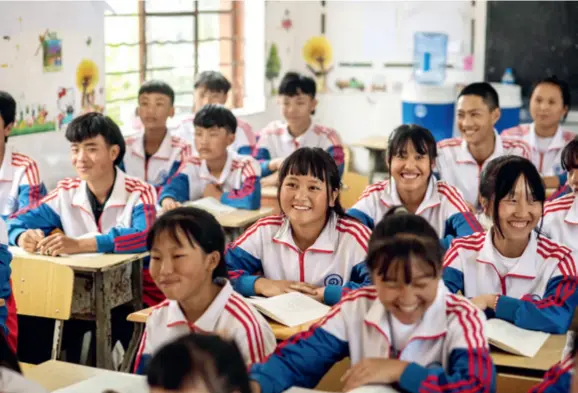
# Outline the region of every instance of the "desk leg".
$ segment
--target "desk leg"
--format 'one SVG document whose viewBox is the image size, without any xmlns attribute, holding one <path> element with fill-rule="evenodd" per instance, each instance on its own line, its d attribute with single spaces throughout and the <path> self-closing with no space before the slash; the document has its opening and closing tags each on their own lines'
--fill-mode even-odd
<svg viewBox="0 0 578 393">
<path fill-rule="evenodd" d="M 104 272 L 100 271 L 95 273 L 96 322 L 96 367 L 111 370 L 113 369 L 112 357 L 111 318 L 111 307 L 106 292 L 105 294 Z"/>
<path fill-rule="evenodd" d="M 144 328 L 144 324 L 139 323 L 135 323 L 133 327 L 133 333 L 128 347 L 125 353 L 121 367 L 121 372 L 130 372 L 131 365 L 136 355 L 140 343 Z M 132 293 L 133 297 L 132 304 L 136 312 L 143 308 L 142 301 L 143 284 L 142 280 L 143 260 L 139 259 L 133 263 L 131 281 L 132 279 Z"/>
</svg>

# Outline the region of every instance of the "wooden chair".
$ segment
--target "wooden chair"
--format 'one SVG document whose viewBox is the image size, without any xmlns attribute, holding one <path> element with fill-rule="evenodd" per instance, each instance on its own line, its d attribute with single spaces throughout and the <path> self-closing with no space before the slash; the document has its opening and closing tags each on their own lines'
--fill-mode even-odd
<svg viewBox="0 0 578 393">
<path fill-rule="evenodd" d="M 344 170 L 342 178 L 343 189 L 340 194 L 340 199 L 342 206 L 346 209 L 351 208 L 357 201 L 364 190 L 369 184 L 368 177 L 351 171 L 351 153 L 349 147 L 343 145 L 344 155 Z"/>
<path fill-rule="evenodd" d="M 70 319 L 73 293 L 74 273 L 70 267 L 44 261 L 15 257 L 11 263 L 13 292 L 17 306 L 18 315 L 23 315 L 48 318 L 56 320 L 51 355 L 51 359 L 57 359 L 60 354 L 64 321 Z"/>
</svg>

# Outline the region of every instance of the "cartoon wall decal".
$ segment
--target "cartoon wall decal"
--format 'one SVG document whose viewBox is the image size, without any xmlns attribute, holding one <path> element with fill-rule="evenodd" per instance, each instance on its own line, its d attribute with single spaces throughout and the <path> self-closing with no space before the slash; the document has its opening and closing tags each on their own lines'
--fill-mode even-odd
<svg viewBox="0 0 578 393">
<path fill-rule="evenodd" d="M 90 107 L 91 103 L 94 99 L 94 91 L 99 81 L 99 69 L 95 62 L 89 59 L 84 59 L 77 65 L 76 76 L 76 85 L 81 94 L 81 112 L 90 111 L 88 108 Z"/>
<path fill-rule="evenodd" d="M 328 39 L 324 36 L 316 36 L 310 38 L 305 44 L 302 51 L 302 54 L 308 69 L 316 76 L 318 92 L 323 93 L 327 92 L 327 76 L 333 68 L 331 64 L 333 56 L 333 53 L 331 45 Z"/>
<path fill-rule="evenodd" d="M 73 120 L 75 112 L 75 98 L 74 91 L 73 87 L 67 88 L 62 87 L 58 89 L 57 96 L 57 105 L 59 112 L 57 116 L 58 129 L 62 131 L 62 128 Z"/>
<path fill-rule="evenodd" d="M 278 53 L 278 49 L 276 44 L 272 42 L 269 52 L 266 64 L 266 74 L 265 72 L 266 79 L 270 82 L 271 86 L 271 95 L 277 95 L 277 90 L 275 84 L 275 79 L 279 76 L 281 69 L 281 61 Z"/>
<path fill-rule="evenodd" d="M 48 121 L 48 112 L 45 105 L 33 104 L 29 104 L 24 101 L 19 101 L 18 105 L 17 114 L 14 127 L 11 133 L 11 136 L 42 132 L 54 130 L 55 126 L 55 121 Z"/>
<path fill-rule="evenodd" d="M 290 16 L 290 12 L 287 8 L 284 12 L 284 14 L 283 18 L 281 22 L 281 26 L 284 30 L 288 31 L 292 29 L 293 24 L 292 20 Z"/>
<path fill-rule="evenodd" d="M 61 71 L 62 67 L 62 40 L 58 36 L 56 32 L 52 32 L 47 30 L 45 34 L 39 36 L 41 43 L 43 63 L 43 68 L 44 72 L 56 72 Z"/>
</svg>

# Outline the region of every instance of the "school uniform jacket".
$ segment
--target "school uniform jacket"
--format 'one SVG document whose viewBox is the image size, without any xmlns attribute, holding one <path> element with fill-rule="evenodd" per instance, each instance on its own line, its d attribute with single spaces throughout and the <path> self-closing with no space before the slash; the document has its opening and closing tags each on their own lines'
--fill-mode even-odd
<svg viewBox="0 0 578 393">
<path fill-rule="evenodd" d="M 170 177 L 175 175 L 181 165 L 191 154 L 191 146 L 179 137 L 172 136 L 167 132 L 157 152 L 151 156 L 147 162 L 145 158 L 144 141 L 144 133 L 126 138 L 126 151 L 121 168 L 129 175 L 144 181 L 154 186 L 157 190 L 164 186 Z"/>
<path fill-rule="evenodd" d="M 168 197 L 180 202 L 192 201 L 202 198 L 205 189 L 208 184 L 214 184 L 219 185 L 224 193 L 221 198 L 221 203 L 242 209 L 254 210 L 259 208 L 261 199 L 260 168 L 256 160 L 250 156 L 242 155 L 229 151 L 225 165 L 219 179 L 217 179 L 211 175 L 205 161 L 196 156 L 191 157 L 182 164 L 175 176 L 170 179 L 160 193 L 159 202 Z"/>
<path fill-rule="evenodd" d="M 578 199 L 575 193 L 571 193 L 557 199 L 546 203 L 544 209 L 542 231 L 547 237 L 556 242 L 578 251 Z"/>
<path fill-rule="evenodd" d="M 0 392 L 5 393 L 49 393 L 44 388 L 35 382 L 27 379 L 21 374 L 6 367 L 0 365 Z"/>
<path fill-rule="evenodd" d="M 459 138 L 446 139 L 438 143 L 437 148 L 438 152 L 438 156 L 436 160 L 436 172 L 440 179 L 457 188 L 463 195 L 465 200 L 474 206 L 478 206 L 478 195 L 480 176 L 481 172 L 492 159 L 505 155 L 515 155 L 530 159 L 530 148 L 526 142 L 520 140 L 503 138 L 495 131 L 495 140 L 494 151 L 486 161 L 480 166 L 469 151 L 466 141 Z"/>
<path fill-rule="evenodd" d="M 254 283 L 258 278 L 263 277 L 274 280 L 287 280 L 303 282 L 324 288 L 324 303 L 331 305 L 337 303 L 343 295 L 351 290 L 370 284 L 370 276 L 365 263 L 370 230 L 362 224 L 351 218 L 340 218 L 333 212 L 321 233 L 313 245 L 303 252 L 297 247 L 293 238 L 289 219 L 284 216 L 272 216 L 261 219 L 251 227 L 229 247 L 225 256 L 231 280 L 235 290 L 245 296 L 255 296 Z"/>
<path fill-rule="evenodd" d="M 15 152 L 11 147 L 7 146 L 3 160 L 0 169 L 0 214 L 4 220 L 12 214 L 21 209 L 38 204 L 42 198 L 46 195 L 46 188 L 40 178 L 38 167 L 36 162 L 31 158 L 23 154 Z"/>
<path fill-rule="evenodd" d="M 552 367 L 545 373 L 542 381 L 530 389 L 528 393 L 571 393 L 571 385 L 573 376 L 574 362 L 574 356 L 568 356 Z"/>
<path fill-rule="evenodd" d="M 182 311 L 177 301 L 167 300 L 156 306 L 147 320 L 145 329 L 135 363 L 135 372 L 142 374 L 146 370 L 146 366 L 156 351 L 166 344 L 192 332 L 207 333 L 213 333 L 225 336 L 235 341 L 246 363 L 250 364 L 262 361 L 275 349 L 276 343 L 275 337 L 267 321 L 241 296 L 235 292 L 228 281 L 225 280 L 223 287 L 215 299 L 199 319 L 194 322 L 188 321 Z"/>
<path fill-rule="evenodd" d="M 392 353 L 392 333 L 389 321 L 392 317 L 378 299 L 375 287 L 367 287 L 349 293 L 321 320 L 305 332 L 296 335 L 279 345 L 274 354 L 263 363 L 251 366 L 250 378 L 260 384 L 263 393 L 280 393 L 292 386 L 313 388 L 334 363 L 349 356 L 353 366 L 365 358 L 395 358 Z M 411 393 L 432 392 L 495 392 L 495 370 L 489 354 L 488 345 L 484 332 L 485 317 L 482 312 L 464 298 L 449 293 L 440 282 L 435 300 L 425 313 L 420 323 L 397 358 L 410 363 L 402 374 L 399 384 L 403 390 Z"/>
<path fill-rule="evenodd" d="M 18 334 L 17 312 L 14 297 L 12 292 L 11 277 L 11 269 L 10 265 L 12 260 L 12 256 L 8 248 L 8 236 L 5 222 L 0 219 L 0 296 L 5 302 L 5 306 L 0 308 L 0 328 L 4 331 L 2 332 L 7 339 L 8 344 L 12 351 L 17 352 Z"/>
<path fill-rule="evenodd" d="M 432 175 L 424 199 L 415 213 L 425 218 L 437 232 L 445 249 L 449 248 L 451 240 L 455 238 L 469 235 L 483 230 L 475 217 L 468 208 L 458 190 L 442 181 L 437 181 Z M 358 219 L 370 228 L 374 227 L 392 207 L 402 204 L 393 178 L 385 181 L 368 186 L 353 207 L 348 210 L 348 214 Z"/>
<path fill-rule="evenodd" d="M 280 121 L 274 121 L 267 126 L 260 132 L 260 136 L 256 148 L 256 157 L 261 164 L 262 172 L 262 176 L 267 176 L 272 173 L 269 169 L 269 161 L 276 158 L 285 158 L 301 147 L 316 147 L 321 148 L 329 153 L 335 161 L 338 167 L 340 175 L 344 172 L 344 156 L 342 142 L 337 132 L 333 129 L 316 124 L 312 122 L 308 130 L 303 134 L 296 138 L 291 135 L 288 129 L 287 123 Z"/>
<path fill-rule="evenodd" d="M 500 294 L 495 313 L 495 317 L 505 320 L 522 328 L 556 334 L 566 333 L 570 324 L 574 310 L 578 303 L 576 291 L 577 280 L 576 265 L 577 255 L 568 248 L 532 232 L 529 243 L 516 265 L 505 275 L 500 275 L 494 263 L 498 252 L 493 245 L 491 231 L 479 233 L 463 238 L 454 240 L 445 257 L 443 275 L 444 282 L 451 292 L 455 293 L 459 291 L 468 298 L 486 294 Z"/>
<path fill-rule="evenodd" d="M 250 124 L 238 118 L 237 119 L 237 128 L 235 132 L 235 141 L 229 147 L 230 151 L 243 155 L 252 155 L 256 146 L 257 138 Z M 194 123 L 194 114 L 177 119 L 171 123 L 171 130 L 172 134 L 179 137 L 191 145 L 192 147 L 193 154 L 197 154 L 194 139 L 195 130 Z"/>
<path fill-rule="evenodd" d="M 557 176 L 560 181 L 560 185 L 565 185 L 567 178 L 567 173 L 561 167 L 561 153 L 566 144 L 572 140 L 575 135 L 573 132 L 564 130 L 559 127 L 552 140 L 546 152 L 542 152 L 538 149 L 537 136 L 535 132 L 535 128 L 534 123 L 517 126 L 503 131 L 501 135 L 505 137 L 521 139 L 529 145 L 531 150 L 531 160 L 542 176 Z"/>
<path fill-rule="evenodd" d="M 553 201 L 557 199 L 567 195 L 571 193 L 573 193 L 573 191 L 570 185 L 567 184 L 562 187 L 561 187 L 554 193 L 549 197 L 548 196 L 547 201 Z"/>
</svg>

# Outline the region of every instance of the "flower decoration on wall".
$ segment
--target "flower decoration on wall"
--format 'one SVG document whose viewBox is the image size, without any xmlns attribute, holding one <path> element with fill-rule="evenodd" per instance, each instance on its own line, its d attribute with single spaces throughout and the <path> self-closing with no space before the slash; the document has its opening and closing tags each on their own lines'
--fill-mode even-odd
<svg viewBox="0 0 578 393">
<path fill-rule="evenodd" d="M 90 97 L 93 96 L 94 90 L 97 85 L 99 81 L 99 71 L 98 67 L 94 61 L 87 59 L 83 59 L 77 67 L 76 76 L 76 83 L 77 87 L 82 93 L 81 104 L 81 108 L 85 108 L 89 106 L 90 102 Z"/>
<path fill-rule="evenodd" d="M 328 73 L 334 68 L 331 64 L 333 57 L 332 48 L 328 39 L 324 36 L 316 36 L 310 38 L 304 45 L 302 53 L 308 69 L 316 76 L 318 92 L 323 93 L 327 91 L 327 85 L 326 81 Z"/>
</svg>

